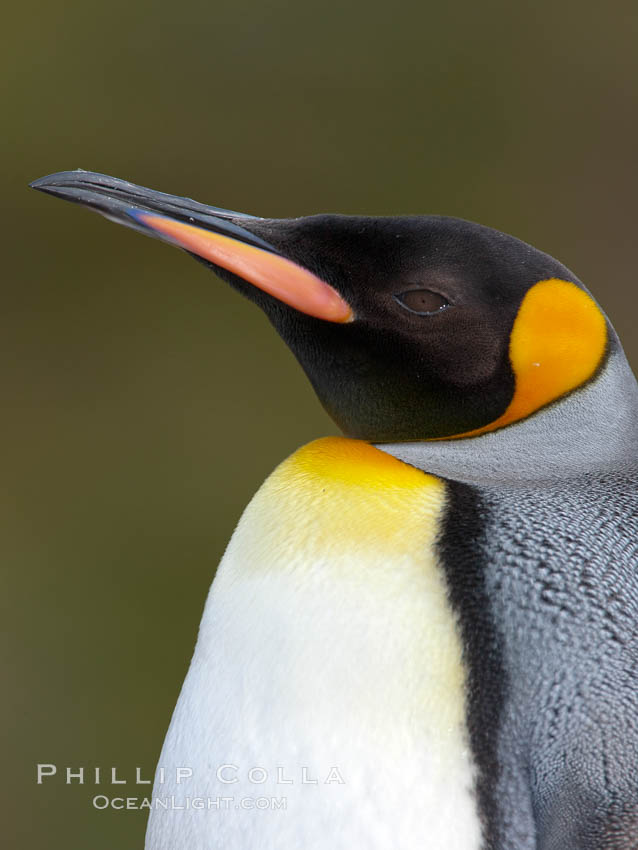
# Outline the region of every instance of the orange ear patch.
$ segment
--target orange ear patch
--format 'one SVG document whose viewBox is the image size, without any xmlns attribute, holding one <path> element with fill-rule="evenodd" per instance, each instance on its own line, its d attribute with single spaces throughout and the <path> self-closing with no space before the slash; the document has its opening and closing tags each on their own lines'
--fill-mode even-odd
<svg viewBox="0 0 638 850">
<path fill-rule="evenodd" d="M 571 282 L 554 278 L 536 283 L 527 293 L 521 304 L 511 332 L 509 354 L 515 381 L 514 395 L 505 412 L 493 422 L 472 431 L 453 436 L 453 438 L 479 435 L 523 419 L 554 400 L 583 384 L 595 373 L 603 358 L 607 341 L 607 328 L 605 319 L 594 300 L 585 292 Z"/>
</svg>

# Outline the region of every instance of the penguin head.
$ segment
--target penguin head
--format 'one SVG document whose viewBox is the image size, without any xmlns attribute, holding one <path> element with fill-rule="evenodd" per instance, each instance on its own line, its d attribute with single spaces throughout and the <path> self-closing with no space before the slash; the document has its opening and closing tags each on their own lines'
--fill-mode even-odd
<svg viewBox="0 0 638 850">
<path fill-rule="evenodd" d="M 429 216 L 392 218 L 316 216 L 289 221 L 264 222 L 262 233 L 277 248 L 330 284 L 350 306 L 354 320 L 344 323 L 321 321 L 259 297 L 261 305 L 303 366 L 326 410 L 346 434 L 375 442 L 412 441 L 479 434 L 517 421 L 591 380 L 604 360 L 608 337 L 606 320 L 597 305 L 574 276 L 553 258 L 510 236 L 476 224 L 452 218 Z"/>
<path fill-rule="evenodd" d="M 209 266 L 262 309 L 301 363 L 325 409 L 345 434 L 377 443 L 449 439 L 478 435 L 514 424 L 579 389 L 598 374 L 612 338 L 604 315 L 580 282 L 559 262 L 515 238 L 483 226 L 454 218 L 431 216 L 385 218 L 326 215 L 281 220 L 258 218 L 159 193 L 99 174 L 79 171 L 51 175 L 32 184 L 35 188 L 91 207 L 112 219 L 181 247 Z"/>
</svg>

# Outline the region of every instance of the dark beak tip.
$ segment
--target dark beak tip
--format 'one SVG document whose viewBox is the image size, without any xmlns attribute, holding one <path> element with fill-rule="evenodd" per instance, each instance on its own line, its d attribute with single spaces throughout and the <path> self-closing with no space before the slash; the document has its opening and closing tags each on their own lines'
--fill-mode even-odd
<svg viewBox="0 0 638 850">
<path fill-rule="evenodd" d="M 49 176 L 43 177 L 32 181 L 28 184 L 29 188 L 35 189 L 41 191 L 46 190 L 48 184 Z"/>
<path fill-rule="evenodd" d="M 40 191 L 49 192 L 57 187 L 61 188 L 73 181 L 74 176 L 77 180 L 77 174 L 88 173 L 82 169 L 77 169 L 73 171 L 56 172 L 36 179 L 27 184 L 31 188 Z"/>
</svg>

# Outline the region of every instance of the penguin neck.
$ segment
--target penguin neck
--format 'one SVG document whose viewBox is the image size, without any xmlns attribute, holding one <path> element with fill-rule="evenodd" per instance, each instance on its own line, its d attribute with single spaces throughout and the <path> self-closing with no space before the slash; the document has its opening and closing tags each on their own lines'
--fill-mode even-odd
<svg viewBox="0 0 638 850">
<path fill-rule="evenodd" d="M 622 473 L 635 469 L 638 444 L 638 385 L 618 342 L 611 353 L 605 366 L 594 380 L 578 390 L 527 418 L 504 428 L 475 437 L 455 440 L 376 444 L 378 448 L 409 464 L 435 475 L 465 483 L 500 486 L 524 486 L 528 484 L 593 474 Z"/>
</svg>

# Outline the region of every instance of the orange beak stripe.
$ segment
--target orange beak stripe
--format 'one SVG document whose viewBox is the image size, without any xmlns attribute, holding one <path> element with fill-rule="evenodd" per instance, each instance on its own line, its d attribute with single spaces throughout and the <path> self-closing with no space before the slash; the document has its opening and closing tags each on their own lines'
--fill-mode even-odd
<svg viewBox="0 0 638 850">
<path fill-rule="evenodd" d="M 354 320 L 352 310 L 345 300 L 329 285 L 307 270 L 288 259 L 226 235 L 213 232 L 163 216 L 150 213 L 137 212 L 135 218 L 176 245 L 233 273 L 296 310 L 316 318 L 337 323 L 346 323 Z"/>
</svg>

